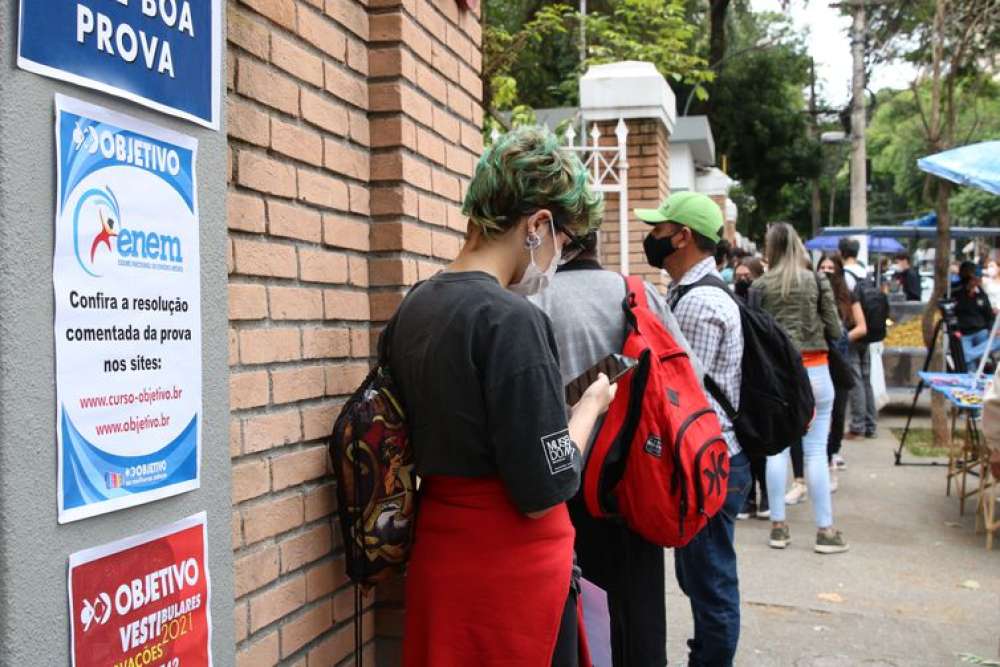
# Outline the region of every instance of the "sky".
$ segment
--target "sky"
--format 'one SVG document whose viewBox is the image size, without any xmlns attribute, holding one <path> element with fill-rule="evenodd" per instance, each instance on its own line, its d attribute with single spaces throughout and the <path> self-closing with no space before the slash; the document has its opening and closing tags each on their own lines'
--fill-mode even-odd
<svg viewBox="0 0 1000 667">
<path fill-rule="evenodd" d="M 808 32 L 807 42 L 810 53 L 815 58 L 820 95 L 829 103 L 835 106 L 845 105 L 850 98 L 850 89 L 852 73 L 852 60 L 848 33 L 851 23 L 850 17 L 842 16 L 838 9 L 830 8 L 831 0 L 791 0 L 789 11 L 796 29 Z M 887 87 L 906 88 L 914 77 L 914 69 L 905 63 L 877 65 L 872 74 L 869 88 L 874 91 Z M 782 12 L 779 0 L 752 0 L 752 8 L 757 11 Z"/>
</svg>

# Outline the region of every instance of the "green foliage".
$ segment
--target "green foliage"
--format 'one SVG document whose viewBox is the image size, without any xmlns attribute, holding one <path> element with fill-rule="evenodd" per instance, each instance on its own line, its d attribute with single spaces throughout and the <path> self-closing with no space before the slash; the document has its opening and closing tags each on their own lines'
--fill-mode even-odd
<svg viewBox="0 0 1000 667">
<path fill-rule="evenodd" d="M 1000 226 L 1000 196 L 995 195 L 974 187 L 962 188 L 950 201 L 950 207 L 954 222 L 960 226 L 971 226 L 996 227 Z"/>
</svg>

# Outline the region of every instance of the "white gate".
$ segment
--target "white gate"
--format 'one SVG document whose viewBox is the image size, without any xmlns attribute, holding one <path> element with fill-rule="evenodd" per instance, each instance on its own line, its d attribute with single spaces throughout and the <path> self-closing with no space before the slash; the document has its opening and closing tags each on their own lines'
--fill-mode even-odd
<svg viewBox="0 0 1000 667">
<path fill-rule="evenodd" d="M 600 193 L 618 193 L 619 243 L 619 271 L 624 275 L 629 275 L 628 189 L 627 135 L 628 131 L 625 121 L 620 117 L 614 131 L 616 145 L 604 146 L 600 145 L 601 133 L 598 123 L 591 123 L 591 132 L 582 134 L 580 146 L 575 144 L 577 134 L 572 124 L 567 128 L 565 136 L 566 149 L 578 153 L 581 160 L 587 169 L 588 179 L 592 188 Z M 490 138 L 494 141 L 501 135 L 495 127 Z M 590 144 L 586 143 L 589 135 Z"/>
</svg>

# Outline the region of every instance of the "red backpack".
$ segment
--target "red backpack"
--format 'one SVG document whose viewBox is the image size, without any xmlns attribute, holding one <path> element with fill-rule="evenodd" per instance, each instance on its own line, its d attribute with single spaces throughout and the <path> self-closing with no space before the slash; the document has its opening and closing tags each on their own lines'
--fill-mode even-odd
<svg viewBox="0 0 1000 667">
<path fill-rule="evenodd" d="M 666 547 L 684 547 L 723 505 L 726 498 L 729 469 L 728 447 L 722 436 L 719 421 L 698 380 L 685 350 L 675 341 L 648 306 L 643 279 L 635 276 L 626 279 L 627 292 L 623 305 L 627 328 L 622 354 L 639 360 L 638 365 L 620 379 L 616 396 L 588 454 L 583 481 L 584 500 L 589 512 L 597 518 L 622 517 L 629 528 L 651 542 Z"/>
</svg>

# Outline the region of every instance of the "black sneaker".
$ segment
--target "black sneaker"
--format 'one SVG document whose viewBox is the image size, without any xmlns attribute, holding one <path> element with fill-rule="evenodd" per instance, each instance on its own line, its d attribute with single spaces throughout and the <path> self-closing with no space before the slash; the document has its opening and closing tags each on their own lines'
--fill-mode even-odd
<svg viewBox="0 0 1000 667">
<path fill-rule="evenodd" d="M 748 519 L 756 513 L 756 503 L 752 500 L 749 497 L 745 502 L 743 507 L 737 515 L 737 520 L 744 520 Z"/>
<path fill-rule="evenodd" d="M 874 439 L 878 437 L 877 432 L 878 431 L 873 430 L 871 431 L 866 431 L 865 436 L 863 436 L 867 439 Z"/>
</svg>

